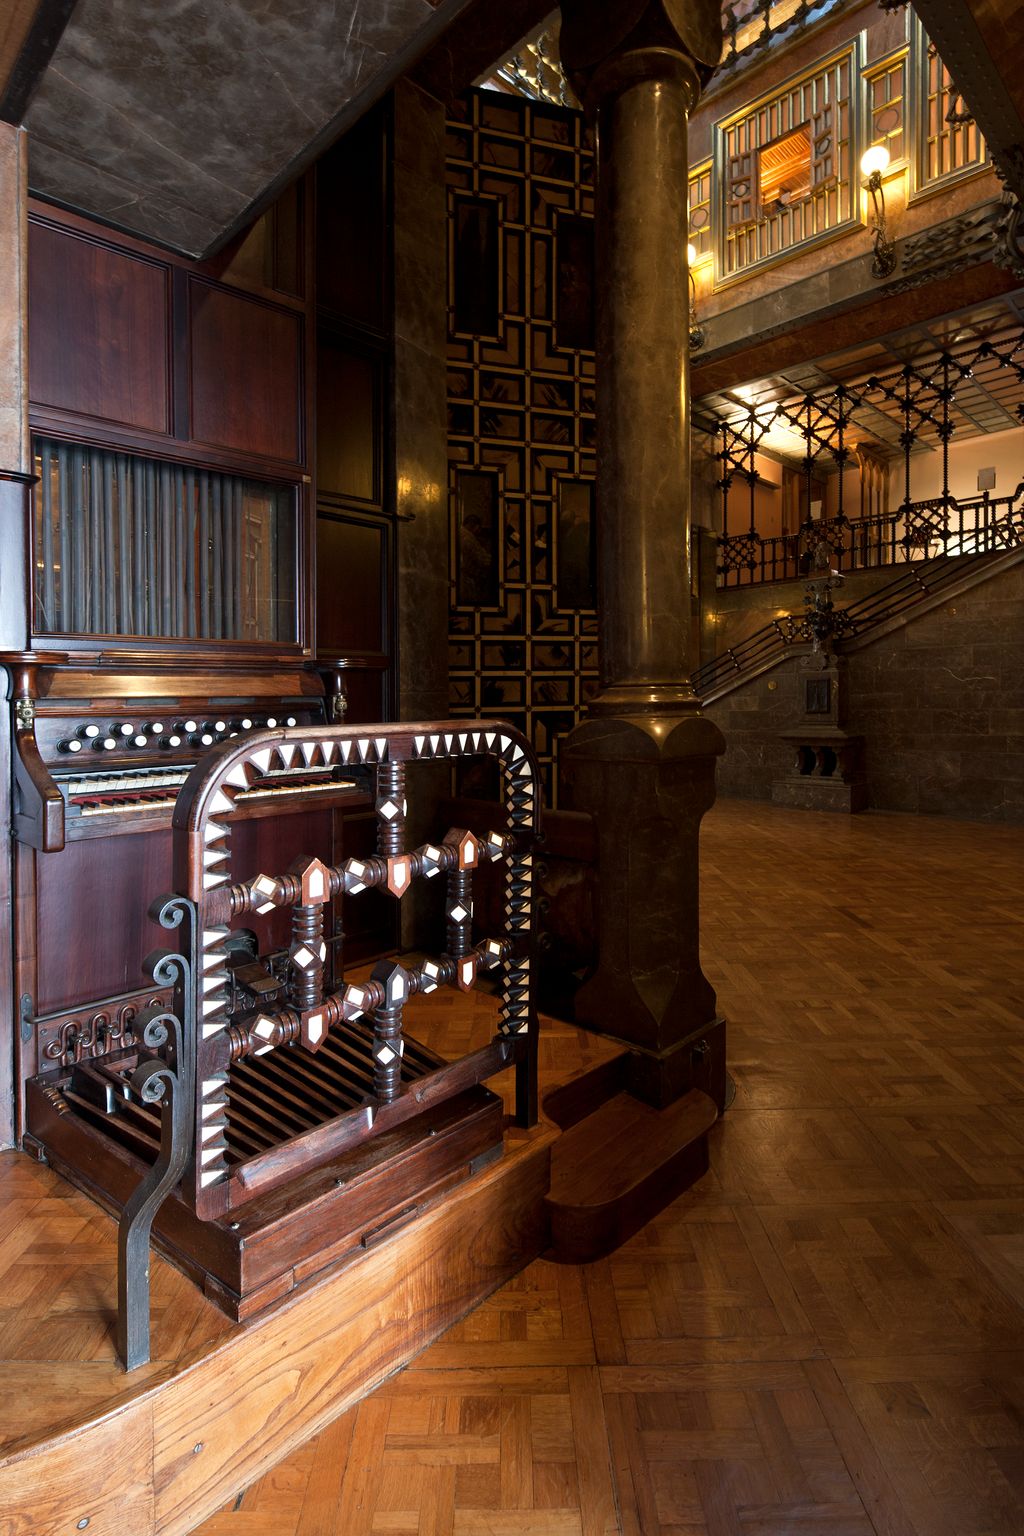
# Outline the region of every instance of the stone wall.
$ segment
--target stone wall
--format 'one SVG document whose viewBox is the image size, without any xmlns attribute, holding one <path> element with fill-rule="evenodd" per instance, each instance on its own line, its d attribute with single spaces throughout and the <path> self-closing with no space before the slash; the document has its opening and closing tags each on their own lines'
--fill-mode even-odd
<svg viewBox="0 0 1024 1536">
<path fill-rule="evenodd" d="M 1020 563 L 888 634 L 861 643 L 848 651 L 847 729 L 864 735 L 870 809 L 948 815 L 966 819 L 1024 822 L 1024 563 Z M 726 735 L 727 750 L 717 772 L 720 796 L 770 800 L 773 780 L 789 771 L 791 748 L 776 735 L 797 720 L 798 659 L 793 657 L 708 707 L 708 713 Z"/>
</svg>

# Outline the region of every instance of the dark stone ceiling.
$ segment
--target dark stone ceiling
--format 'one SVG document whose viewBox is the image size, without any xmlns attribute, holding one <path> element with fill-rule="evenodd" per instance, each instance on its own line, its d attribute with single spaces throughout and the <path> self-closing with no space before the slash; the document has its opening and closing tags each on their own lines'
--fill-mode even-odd
<svg viewBox="0 0 1024 1536">
<path fill-rule="evenodd" d="M 79 0 L 24 119 L 30 132 L 30 184 L 35 193 L 191 257 L 208 255 L 241 228 L 307 163 L 323 150 L 441 35 L 469 0 Z"/>
</svg>

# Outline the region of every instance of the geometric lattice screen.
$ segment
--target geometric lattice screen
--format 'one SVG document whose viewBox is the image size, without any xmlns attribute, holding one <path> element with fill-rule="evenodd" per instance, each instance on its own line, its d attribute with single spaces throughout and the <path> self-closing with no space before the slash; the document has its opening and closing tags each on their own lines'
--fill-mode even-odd
<svg viewBox="0 0 1024 1536">
<path fill-rule="evenodd" d="M 448 125 L 447 176 L 449 219 L 448 433 L 450 530 L 450 706 L 453 717 L 506 717 L 530 739 L 539 758 L 546 804 L 555 804 L 558 743 L 572 728 L 597 684 L 594 554 L 593 151 L 582 115 L 488 90 L 468 94 Z"/>
</svg>

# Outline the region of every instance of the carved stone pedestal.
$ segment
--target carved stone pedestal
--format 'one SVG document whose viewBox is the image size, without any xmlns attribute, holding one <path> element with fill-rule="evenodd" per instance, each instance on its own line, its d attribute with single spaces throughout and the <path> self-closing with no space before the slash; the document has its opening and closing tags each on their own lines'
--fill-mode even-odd
<svg viewBox="0 0 1024 1536">
<path fill-rule="evenodd" d="M 779 738 L 793 746 L 793 766 L 790 773 L 772 784 L 772 802 L 795 808 L 853 813 L 867 809 L 868 790 L 863 763 L 863 737 L 845 731 L 845 667 L 842 660 L 831 654 L 815 655 L 801 665 L 803 715 L 792 727 L 779 733 Z"/>
<path fill-rule="evenodd" d="M 863 738 L 838 729 L 830 730 L 822 728 L 816 732 L 790 731 L 779 733 L 781 739 L 791 742 L 795 750 L 795 764 L 792 773 L 772 783 L 772 799 L 774 803 L 795 808 L 853 813 L 867 809 L 868 789 L 862 764 Z"/>
<path fill-rule="evenodd" d="M 698 842 L 700 821 L 713 802 L 715 759 L 725 749 L 722 734 L 710 720 L 695 711 L 684 715 L 593 718 L 579 725 L 563 747 L 562 770 L 574 807 L 594 816 L 598 840 L 597 969 L 575 995 L 575 1021 L 621 1042 L 631 1050 L 629 1089 L 649 1103 L 663 1107 L 694 1087 L 702 1088 L 722 1110 L 725 1096 L 725 1027 L 717 1012 L 715 993 L 699 966 Z"/>
</svg>

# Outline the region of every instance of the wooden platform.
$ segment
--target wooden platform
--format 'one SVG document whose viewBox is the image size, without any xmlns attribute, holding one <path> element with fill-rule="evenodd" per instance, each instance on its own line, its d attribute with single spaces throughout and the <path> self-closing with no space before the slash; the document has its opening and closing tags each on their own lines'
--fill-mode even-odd
<svg viewBox="0 0 1024 1536">
<path fill-rule="evenodd" d="M 718 805 L 703 823 L 703 958 L 729 1020 L 737 1100 L 710 1133 L 712 1172 L 610 1258 L 580 1268 L 536 1261 L 390 1381 L 199 1527 L 203 1536 L 693 1536 L 1022 1536 L 1024 1507 L 1024 830 L 897 816 L 830 817 L 736 803 Z"/>
<path fill-rule="evenodd" d="M 153 1264 L 153 1361 L 127 1377 L 115 1361 L 116 1229 L 110 1217 L 51 1170 L 16 1152 L 0 1153 L 0 1527 L 4 1536 L 57 1536 L 80 1527 L 95 1536 L 178 1536 L 407 1362 L 547 1246 L 545 1200 L 557 1127 L 547 1122 L 529 1133 L 506 1129 L 504 1155 L 417 1215 L 340 1260 L 282 1304 L 240 1326 L 234 1326 L 181 1274 L 158 1258 Z M 417 1000 L 417 1032 L 441 1055 L 457 1056 L 484 1043 L 494 1030 L 495 1002 L 482 992 Z M 541 1047 L 542 1088 L 586 1073 L 615 1054 L 615 1047 L 562 1025 L 550 1024 Z M 512 1070 L 491 1081 L 511 1106 Z"/>
<path fill-rule="evenodd" d="M 611 1257 L 584 1267 L 534 1261 L 363 1400 L 310 1436 L 346 1400 L 309 1356 L 290 1371 L 289 1340 L 277 1335 L 241 1393 L 233 1376 L 203 1370 L 206 1355 L 224 1365 L 235 1329 L 167 1265 L 156 1265 L 158 1360 L 141 1384 L 143 1436 L 127 1434 L 135 1391 L 111 1366 L 112 1224 L 89 1202 L 19 1156 L 0 1156 L 0 1427 L 9 1457 L 0 1463 L 0 1506 L 13 1536 L 74 1533 L 78 1521 L 46 1524 L 60 1488 L 74 1510 L 115 1472 L 133 1503 L 131 1521 L 107 1508 L 86 1530 L 146 1536 L 138 1477 L 161 1445 L 154 1510 L 206 1536 L 787 1536 L 1021 1536 L 1024 1514 L 1024 830 L 896 816 L 833 818 L 738 803 L 719 805 L 704 822 L 704 962 L 729 1017 L 737 1102 L 711 1131 L 712 1172 Z M 578 1070 L 600 1067 L 609 1047 L 552 1026 L 541 1038 L 542 1070 L 549 1087 L 572 1055 Z M 372 1304 L 351 1367 L 369 1362 L 374 1317 L 395 1337 L 407 1323 L 405 1290 L 394 1305 Z M 458 1052 L 471 1046 L 485 1000 L 471 999 L 465 1011 L 432 1020 L 434 1049 L 447 1029 Z M 72 1479 L 64 1453 L 86 1417 L 97 1417 L 90 1479 Z M 166 1416 L 154 1406 L 161 1382 L 197 1384 Z M 189 1427 L 209 1415 L 226 1379 L 225 1419 L 190 1441 Z M 435 1275 L 437 1263 L 410 1244 L 396 1251 Z M 283 1461 L 269 1470 L 255 1455 L 258 1444 Z M 238 1466 L 224 1457 L 227 1436 L 238 1436 Z M 45 1433 L 57 1449 L 46 1460 L 37 1452 Z M 466 1223 L 480 1220 L 467 1186 Z"/>
</svg>

